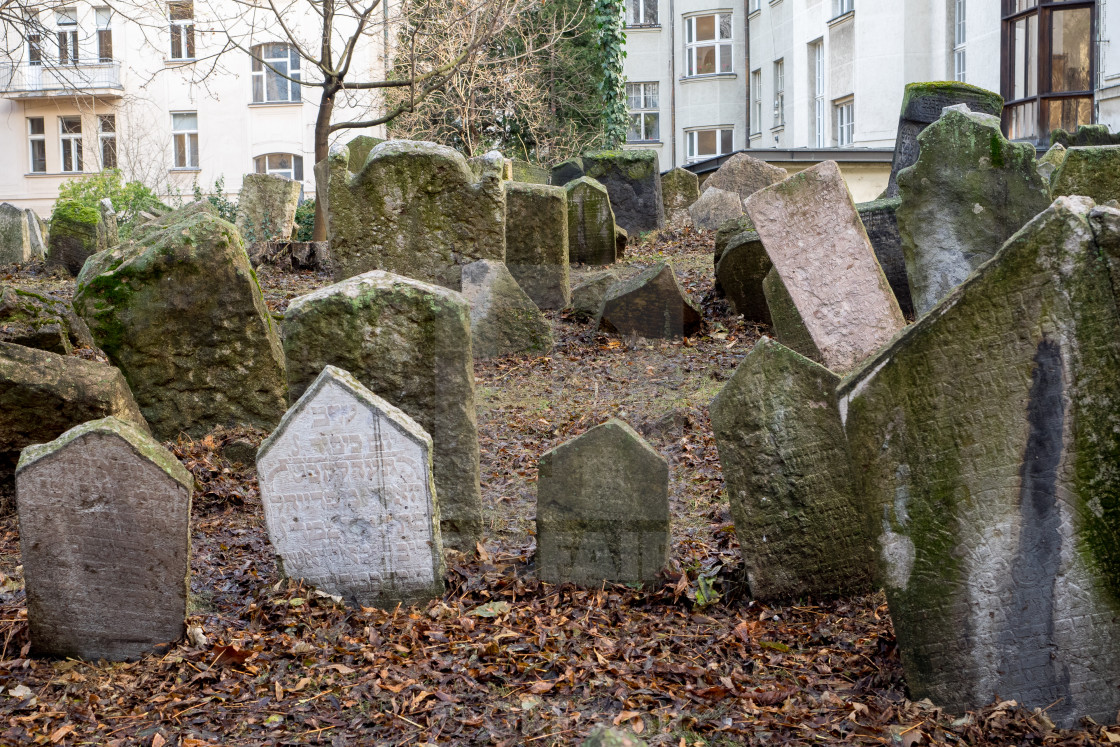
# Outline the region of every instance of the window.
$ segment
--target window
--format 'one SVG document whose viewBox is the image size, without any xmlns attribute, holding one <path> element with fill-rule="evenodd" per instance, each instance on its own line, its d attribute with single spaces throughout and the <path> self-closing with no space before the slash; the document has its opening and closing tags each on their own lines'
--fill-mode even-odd
<svg viewBox="0 0 1120 747">
<path fill-rule="evenodd" d="M 99 137 L 99 147 L 102 169 L 117 168 L 118 164 L 115 115 L 109 114 L 105 115 L 98 115 Z"/>
<path fill-rule="evenodd" d="M 685 37 L 687 62 L 686 75 L 691 76 L 733 72 L 732 61 L 732 13 L 727 13 L 685 18 Z"/>
<path fill-rule="evenodd" d="M 95 13 L 97 28 L 98 58 L 99 62 L 104 63 L 111 62 L 113 58 L 112 31 L 111 28 L 112 14 L 111 9 L 107 8 L 96 8 Z"/>
<path fill-rule="evenodd" d="M 629 113 L 629 126 L 627 136 L 627 142 L 654 141 L 660 140 L 659 127 L 659 112 L 658 83 L 627 83 L 626 87 Z"/>
<path fill-rule="evenodd" d="M 255 157 L 254 162 L 255 172 L 280 176 L 297 181 L 303 181 L 303 156 L 283 153 L 274 153 Z"/>
<path fill-rule="evenodd" d="M 837 140 L 837 145 L 842 147 L 852 145 L 854 138 L 854 102 L 851 98 L 834 104 L 835 111 Z"/>
<path fill-rule="evenodd" d="M 961 82 L 966 82 L 966 55 L 965 51 L 966 37 L 966 0 L 956 0 L 955 4 L 954 43 L 954 80 Z"/>
<path fill-rule="evenodd" d="M 779 60 L 774 62 L 774 79 L 775 83 L 774 104 L 774 128 L 783 127 L 785 123 L 784 92 L 784 60 Z"/>
<path fill-rule="evenodd" d="M 35 173 L 46 173 L 46 156 L 45 123 L 43 117 L 32 117 L 28 119 L 29 157 L 30 172 Z"/>
<path fill-rule="evenodd" d="M 40 33 L 27 32 L 28 54 L 28 61 L 31 66 L 42 66 L 42 42 Z"/>
<path fill-rule="evenodd" d="M 626 7 L 626 26 L 654 26 L 658 24 L 657 4 L 657 0 L 627 0 Z"/>
<path fill-rule="evenodd" d="M 751 73 L 751 96 L 752 100 L 751 117 L 751 123 L 752 134 L 760 134 L 762 130 L 763 108 L 762 77 L 762 70 L 758 69 Z"/>
<path fill-rule="evenodd" d="M 195 58 L 195 40 L 193 0 L 177 0 L 168 4 L 170 28 L 170 55 L 172 60 L 191 60 Z"/>
<path fill-rule="evenodd" d="M 82 172 L 83 168 L 82 127 L 80 116 L 59 117 L 60 129 L 60 147 L 62 172 Z"/>
<path fill-rule="evenodd" d="M 279 102 L 299 102 L 301 98 L 300 71 L 300 58 L 296 47 L 281 43 L 267 43 L 252 47 L 252 87 L 254 103 Z"/>
<path fill-rule="evenodd" d="M 1044 142 L 1050 131 L 1058 128 L 1070 130 L 1093 121 L 1094 62 L 1096 55 L 1094 4 L 1091 0 L 1065 0 L 1061 3 L 1036 0 L 1004 0 L 1003 47 L 1002 62 L 1005 100 L 1004 125 L 1009 137 Z"/>
<path fill-rule="evenodd" d="M 834 18 L 853 12 L 854 8 L 854 0 L 833 0 L 832 5 Z"/>
<path fill-rule="evenodd" d="M 826 114 L 824 80 L 824 64 L 823 41 L 818 41 L 810 45 L 810 57 L 812 65 L 812 77 L 814 102 L 813 131 L 813 141 L 818 149 L 826 147 Z"/>
<path fill-rule="evenodd" d="M 197 118 L 197 112 L 172 113 L 174 156 L 174 167 L 180 169 L 199 169 L 199 148 Z"/>
<path fill-rule="evenodd" d="M 713 129 L 699 130 L 686 132 L 687 161 L 692 162 L 733 152 L 733 129 L 727 128 L 725 129 Z"/>
<path fill-rule="evenodd" d="M 59 63 L 63 65 L 76 65 L 79 61 L 77 18 L 76 9 L 65 9 L 57 12 L 56 17 L 58 46 L 59 52 Z"/>
<path fill-rule="evenodd" d="M 753 13 L 761 10 L 761 0 L 750 0 L 749 4 L 749 8 L 748 12 Z"/>
</svg>

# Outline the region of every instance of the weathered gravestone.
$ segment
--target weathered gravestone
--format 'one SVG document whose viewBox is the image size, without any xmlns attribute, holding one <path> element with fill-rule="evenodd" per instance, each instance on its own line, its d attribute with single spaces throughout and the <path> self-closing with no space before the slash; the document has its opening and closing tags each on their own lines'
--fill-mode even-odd
<svg viewBox="0 0 1120 747">
<path fill-rule="evenodd" d="M 871 588 L 874 559 L 860 506 L 854 493 L 835 391 L 840 378 L 821 366 L 764 336 L 744 359 L 710 407 L 713 430 L 752 596 L 761 599 L 789 599 L 864 592 Z"/>
<path fill-rule="evenodd" d="M 372 271 L 292 300 L 284 317 L 284 347 L 288 362 L 289 396 L 294 403 L 328 363 L 352 373 L 364 386 L 414 418 L 433 439 L 434 475 L 441 516 L 441 532 L 444 545 L 469 552 L 481 537 L 482 521 L 479 475 L 479 454 L 470 327 L 470 306 L 461 293 L 381 271 Z"/>
<path fill-rule="evenodd" d="M 1054 172 L 1051 183 L 1053 196 L 1087 196 L 1100 203 L 1120 199 L 1120 144 L 1111 146 L 1090 146 L 1068 148 L 1061 164 Z"/>
<path fill-rule="evenodd" d="M 157 647 L 175 643 L 184 633 L 189 572 L 190 516 L 193 476 L 155 440 L 124 422 L 111 417 L 79 425 L 49 443 L 25 448 L 16 474 L 21 553 L 27 597 L 29 631 L 32 648 L 39 655 L 113 661 L 137 659 Z"/>
<path fill-rule="evenodd" d="M 344 147 L 316 166 L 317 198 L 326 201 L 334 278 L 339 280 L 378 268 L 457 290 L 461 287 L 461 266 L 480 259 L 505 260 L 505 193 L 500 171 L 488 171 L 476 180 L 465 158 L 453 149 L 432 143 L 392 140 L 374 147 L 360 172 L 350 174 L 350 155 Z"/>
<path fill-rule="evenodd" d="M 717 188 L 709 188 L 704 190 L 699 199 L 690 206 L 688 210 L 693 226 L 699 230 L 716 230 L 725 223 L 740 218 L 743 214 L 743 203 L 738 193 Z"/>
<path fill-rule="evenodd" d="M 544 353 L 552 348 L 553 338 L 550 324 L 501 262 L 483 260 L 463 267 L 462 274 L 463 295 L 471 305 L 471 347 L 475 358 L 487 358 L 520 353 Z"/>
<path fill-rule="evenodd" d="M 702 324 L 701 314 L 679 286 L 671 264 L 662 262 L 612 286 L 605 297 L 596 327 L 605 331 L 626 335 L 635 335 L 648 338 L 676 338 L 696 335 Z"/>
<path fill-rule="evenodd" d="M 467 163 L 475 180 L 479 182 L 490 181 L 508 182 L 512 180 L 512 166 L 502 155 L 499 151 L 493 150 L 486 153 L 468 158 Z"/>
<path fill-rule="evenodd" d="M 606 188 L 594 179 L 581 177 L 566 184 L 568 226 L 569 262 L 575 264 L 605 265 L 614 263 L 619 257 L 615 241 L 615 217 Z"/>
<path fill-rule="evenodd" d="M 60 269 L 73 276 L 77 276 L 88 258 L 94 254 L 108 248 L 109 230 L 99 209 L 85 206 L 75 200 L 61 199 L 55 203 L 50 222 L 49 243 L 46 259 L 48 267 Z"/>
<path fill-rule="evenodd" d="M 295 227 L 295 218 L 301 190 L 301 182 L 270 174 L 253 173 L 244 175 L 237 206 L 236 225 L 244 241 L 248 244 L 290 239 Z"/>
<path fill-rule="evenodd" d="M 991 258 L 1007 239 L 1051 203 L 1047 184 L 1037 171 L 1034 145 L 1010 142 L 1003 137 L 999 118 L 958 109 L 947 109 L 943 116 L 920 134 L 921 153 L 916 163 L 898 175 L 898 184 L 902 202 L 896 211 L 912 298 L 918 316 L 926 313 L 955 286 L 964 281 L 979 265 Z"/>
<path fill-rule="evenodd" d="M 973 111 L 999 117 L 1002 113 L 1004 101 L 1002 97 L 991 91 L 959 82 L 919 82 L 906 85 L 896 139 L 895 150 L 887 189 L 881 197 L 892 198 L 899 196 L 897 181 L 899 172 L 917 162 L 920 148 L 918 137 L 928 125 L 938 120 L 946 107 L 963 104 Z"/>
<path fill-rule="evenodd" d="M 101 238 L 103 248 L 107 249 L 116 246 L 119 242 L 119 228 L 117 220 L 117 213 L 110 198 L 104 198 L 99 201 L 99 209 L 104 232 Z"/>
<path fill-rule="evenodd" d="M 591 152 L 583 156 L 585 175 L 600 182 L 607 190 L 616 222 L 631 235 L 662 228 L 665 222 L 663 199 L 657 153 L 651 150 L 613 150 Z"/>
<path fill-rule="evenodd" d="M 364 167 L 369 155 L 373 148 L 386 141 L 384 139 L 365 135 L 358 135 L 347 142 L 346 146 L 349 152 L 349 166 L 353 171 L 360 172 Z"/>
<path fill-rule="evenodd" d="M 823 365 L 824 357 L 807 328 L 796 305 L 790 295 L 776 268 L 771 267 L 763 280 L 762 287 L 775 338 L 783 345 L 803 356 Z"/>
<path fill-rule="evenodd" d="M 663 203 L 666 223 L 670 225 L 686 225 L 691 221 L 688 208 L 700 198 L 699 180 L 697 175 L 681 167 L 677 167 L 664 174 L 661 178 Z"/>
<path fill-rule="evenodd" d="M 926 316 L 842 383 L 838 392 L 854 470 L 856 494 L 866 498 L 865 514 L 878 549 L 879 578 L 885 585 L 910 694 L 957 712 L 982 707 L 996 698 L 1013 699 L 1026 709 L 1042 708 L 1056 724 L 1067 728 L 1084 716 L 1111 723 L 1120 707 L 1120 544 L 1120 472 L 1110 467 L 1120 461 L 1120 300 L 1101 261 L 1120 262 L 1120 211 L 1097 209 L 1087 198 L 1059 198 Z"/>
<path fill-rule="evenodd" d="M 628 425 L 614 418 L 545 453 L 540 459 L 537 492 L 537 560 L 540 579 L 550 582 L 598 585 L 603 582 L 633 583 L 654 580 L 669 558 L 668 463 Z"/>
<path fill-rule="evenodd" d="M 34 257 L 31 244 L 30 228 L 25 211 L 6 202 L 0 204 L 0 265 L 27 262 Z"/>
<path fill-rule="evenodd" d="M 598 317 L 602 309 L 603 303 L 610 290 L 621 278 L 615 270 L 604 270 L 583 276 L 572 292 L 571 303 L 571 308 L 577 315 L 585 317 Z"/>
<path fill-rule="evenodd" d="M 709 176 L 701 186 L 701 191 L 705 193 L 712 189 L 719 189 L 737 194 L 743 203 L 754 192 L 784 180 L 789 175 L 786 169 L 774 166 L 744 153 L 736 153 L 723 163 L 717 171 Z"/>
<path fill-rule="evenodd" d="M 1060 167 L 1066 158 L 1067 148 L 1059 143 L 1055 143 L 1049 149 L 1038 161 L 1037 167 L 1042 178 L 1048 183 L 1050 183 L 1054 172 Z"/>
<path fill-rule="evenodd" d="M 0 341 L 31 347 L 68 356 L 74 348 L 94 348 L 95 344 L 87 325 L 74 311 L 69 302 L 47 294 L 10 286 L 0 286 Z"/>
<path fill-rule="evenodd" d="M 248 425 L 271 430 L 285 411 L 284 354 L 275 328 L 235 226 L 215 216 L 207 203 L 195 203 L 136 228 L 130 242 L 91 257 L 77 281 L 74 306 L 107 356 L 124 374 L 157 439 L 174 439 L 182 432 L 198 437 L 217 426 Z"/>
<path fill-rule="evenodd" d="M 756 193 L 747 200 L 747 212 L 752 219 L 770 257 L 815 344 L 822 354 L 824 365 L 835 372 L 848 371 L 890 339 L 906 323 L 880 266 L 836 162 L 826 161 Z"/>
<path fill-rule="evenodd" d="M 1055 145 L 1061 145 L 1066 149 L 1075 147 L 1120 145 L 1120 133 L 1111 133 L 1107 124 L 1088 125 L 1078 125 L 1072 133 L 1063 129 L 1053 129 L 1050 134 L 1050 142 Z"/>
<path fill-rule="evenodd" d="M 717 293 L 727 298 L 735 314 L 742 314 L 747 320 L 771 324 L 771 316 L 764 292 L 763 281 L 772 268 L 772 263 L 756 231 L 744 231 L 732 238 L 717 261 L 715 269 L 715 288 Z"/>
<path fill-rule="evenodd" d="M 443 555 L 439 524 L 439 509 L 432 476 L 432 439 L 414 420 L 371 392 L 346 371 L 328 365 L 288 412 L 258 452 L 257 467 L 267 529 L 286 576 L 299 579 L 355 605 L 386 608 L 424 602 L 443 595 Z"/>
<path fill-rule="evenodd" d="M 551 180 L 549 169 L 528 162 L 515 159 L 510 160 L 512 181 L 519 183 L 543 185 L 549 185 Z"/>
<path fill-rule="evenodd" d="M 561 309 L 567 306 L 570 296 L 567 192 L 562 188 L 516 182 L 507 184 L 506 266 L 521 287 L 540 309 Z"/>
<path fill-rule="evenodd" d="M 565 186 L 570 182 L 575 180 L 585 175 L 583 160 L 577 157 L 560 163 L 552 167 L 550 174 L 550 183 L 554 186 Z"/>
<path fill-rule="evenodd" d="M 901 309 L 904 314 L 913 314 L 913 305 L 898 224 L 897 211 L 901 203 L 901 199 L 895 198 L 856 204 L 856 208 L 875 253 L 877 259 Z"/>
</svg>

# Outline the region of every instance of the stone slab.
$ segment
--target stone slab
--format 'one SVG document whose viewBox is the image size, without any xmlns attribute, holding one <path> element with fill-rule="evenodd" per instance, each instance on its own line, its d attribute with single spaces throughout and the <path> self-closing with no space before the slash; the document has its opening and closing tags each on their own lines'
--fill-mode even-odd
<svg viewBox="0 0 1120 747">
<path fill-rule="evenodd" d="M 585 175 L 600 182 L 607 190 L 616 222 L 632 236 L 664 227 L 665 221 L 663 199 L 657 153 L 651 150 L 612 150 L 587 153 L 582 158 Z"/>
<path fill-rule="evenodd" d="M 901 199 L 895 198 L 856 204 L 856 207 L 880 265 L 903 314 L 909 316 L 913 316 L 914 310 L 908 279 L 900 232 L 898 226 L 897 211 L 901 204 Z"/>
<path fill-rule="evenodd" d="M 291 239 L 295 226 L 295 218 L 302 186 L 301 182 L 275 175 L 254 173 L 244 175 L 238 200 L 236 225 L 244 241 L 253 244 L 272 241 L 286 241 Z"/>
<path fill-rule="evenodd" d="M 583 276 L 572 292 L 571 307 L 574 313 L 580 316 L 598 318 L 602 311 L 603 303 L 610 290 L 621 278 L 615 270 L 605 270 Z"/>
<path fill-rule="evenodd" d="M 576 264 L 604 265 L 612 264 L 619 259 L 615 238 L 615 217 L 606 188 L 596 180 L 584 176 L 566 183 L 568 225 L 569 263 Z"/>
<path fill-rule="evenodd" d="M 570 299 L 568 219 L 567 193 L 563 188 L 515 182 L 507 184 L 506 266 L 521 287 L 540 309 L 561 309 L 566 307 Z"/>
<path fill-rule="evenodd" d="M 549 322 L 501 262 L 482 260 L 463 267 L 462 274 L 463 295 L 471 305 L 471 342 L 474 358 L 489 358 L 514 354 L 543 354 L 552 348 L 554 340 Z"/>
<path fill-rule="evenodd" d="M 608 332 L 651 338 L 670 339 L 696 335 L 702 324 L 702 315 L 680 287 L 670 263 L 662 262 L 651 267 L 626 280 L 613 284 L 605 297 L 600 314 L 596 321 L 596 327 Z"/>
<path fill-rule="evenodd" d="M 721 257 L 717 260 L 715 270 L 715 291 L 728 299 L 734 313 L 743 315 L 747 320 L 771 325 L 771 316 L 762 281 L 772 269 L 772 263 L 757 232 L 745 231 L 732 238 Z"/>
<path fill-rule="evenodd" d="M 716 230 L 726 222 L 736 220 L 743 215 L 743 203 L 738 193 L 712 187 L 704 190 L 699 199 L 690 206 L 688 210 L 693 226 L 698 230 Z"/>
<path fill-rule="evenodd" d="M 0 204 L 0 265 L 27 262 L 33 258 L 31 242 L 30 229 L 25 211 L 5 202 Z"/>
<path fill-rule="evenodd" d="M 700 198 L 699 180 L 697 175 L 681 167 L 677 167 L 662 175 L 661 180 L 664 211 L 667 225 L 688 225 L 691 220 L 687 209 Z"/>
<path fill-rule="evenodd" d="M 743 203 L 754 192 L 786 179 L 789 175 L 786 169 L 774 166 L 744 153 L 735 153 L 715 172 L 706 178 L 701 188 L 703 194 L 712 189 L 719 189 L 737 194 Z"/>
<path fill-rule="evenodd" d="M 1099 203 L 1120 199 L 1120 144 L 1109 146 L 1095 146 L 1073 147 L 1066 150 L 1064 158 L 1053 174 L 1051 184 L 1053 197 L 1078 195 L 1089 197 Z"/>
<path fill-rule="evenodd" d="M 807 329 L 799 311 L 780 276 L 775 268 L 771 268 L 763 280 L 763 290 L 775 338 L 782 344 L 801 355 L 823 365 L 824 357 Z"/>
</svg>

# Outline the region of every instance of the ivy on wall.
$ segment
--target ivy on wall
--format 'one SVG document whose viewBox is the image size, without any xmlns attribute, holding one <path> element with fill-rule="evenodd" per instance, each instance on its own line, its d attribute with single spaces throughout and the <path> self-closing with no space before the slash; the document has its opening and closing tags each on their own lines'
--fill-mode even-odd
<svg viewBox="0 0 1120 747">
<path fill-rule="evenodd" d="M 623 0 L 595 0 L 594 15 L 603 67 L 603 74 L 599 87 L 604 107 L 605 147 L 618 148 L 625 144 L 628 125 L 628 112 L 626 101 L 625 81 L 623 73 L 623 61 L 626 55 L 624 46 L 626 37 L 624 32 L 625 8 Z"/>
</svg>

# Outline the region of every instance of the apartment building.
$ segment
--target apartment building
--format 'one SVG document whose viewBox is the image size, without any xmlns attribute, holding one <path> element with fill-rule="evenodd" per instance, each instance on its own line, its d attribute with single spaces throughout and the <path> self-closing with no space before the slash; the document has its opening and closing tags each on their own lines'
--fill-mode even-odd
<svg viewBox="0 0 1120 747">
<path fill-rule="evenodd" d="M 244 5 L 229 0 L 114 3 L 84 0 L 64 5 L 44 4 L 44 10 L 23 29 L 3 29 L 10 54 L 0 64 L 0 200 L 48 214 L 62 182 L 111 167 L 121 169 L 126 179 L 139 179 L 169 200 L 180 194 L 189 200 L 196 183 L 208 189 L 221 177 L 227 195 L 237 195 L 244 173 L 276 173 L 302 182 L 306 196 L 314 195 L 313 139 L 320 89 L 299 82 L 314 72 L 266 12 L 252 18 L 245 16 Z M 356 75 L 383 77 L 387 37 L 370 34 L 354 60 Z M 340 97 L 333 119 L 360 118 L 374 106 L 372 95 Z M 316 40 L 318 18 L 307 8 L 306 14 L 292 13 L 284 18 L 301 43 Z M 347 140 L 356 132 L 343 130 L 338 139 Z"/>
</svg>

